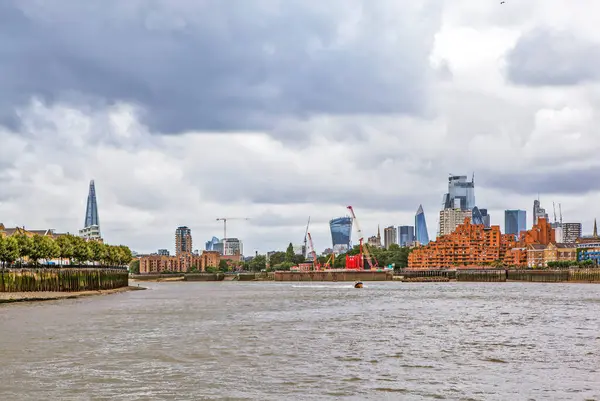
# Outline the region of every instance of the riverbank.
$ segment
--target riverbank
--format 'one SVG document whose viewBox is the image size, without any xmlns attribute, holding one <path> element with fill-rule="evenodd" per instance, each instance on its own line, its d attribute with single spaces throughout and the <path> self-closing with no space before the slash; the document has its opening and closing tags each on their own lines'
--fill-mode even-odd
<svg viewBox="0 0 600 401">
<path fill-rule="evenodd" d="M 72 292 L 0 292 L 0 304 L 4 303 L 25 302 L 31 302 L 78 298 L 90 296 L 107 295 L 131 291 L 144 290 L 147 288 L 136 286 L 128 286 L 119 288 L 106 290 Z"/>
</svg>

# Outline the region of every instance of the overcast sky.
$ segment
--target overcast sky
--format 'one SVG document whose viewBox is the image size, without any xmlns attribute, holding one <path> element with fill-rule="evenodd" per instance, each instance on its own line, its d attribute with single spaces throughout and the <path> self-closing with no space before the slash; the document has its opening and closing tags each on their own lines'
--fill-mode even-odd
<svg viewBox="0 0 600 401">
<path fill-rule="evenodd" d="M 309 214 L 316 250 L 331 246 L 328 219 L 346 214 L 346 205 L 353 205 L 366 236 L 388 225 L 413 224 L 418 205 L 422 203 L 433 238 L 449 173 L 475 175 L 477 205 L 490 211 L 492 224 L 504 225 L 504 208 L 526 208 L 530 225 L 532 203 L 538 194 L 552 218 L 552 202 L 561 203 L 564 221 L 580 221 L 590 233 L 595 215 L 600 217 L 600 32 L 597 28 L 600 2 L 553 0 L 441 0 L 153 0 L 47 0 L 5 0 L 0 3 L 0 223 L 75 232 L 83 226 L 89 179 L 96 181 L 101 227 L 106 242 L 127 244 L 139 253 L 174 247 L 174 230 L 179 224 L 191 227 L 196 250 L 214 235 L 222 237 L 222 223 L 216 217 L 251 217 L 251 221 L 229 221 L 227 234 L 244 240 L 246 254 L 284 248 L 289 242 L 301 243 Z"/>
</svg>

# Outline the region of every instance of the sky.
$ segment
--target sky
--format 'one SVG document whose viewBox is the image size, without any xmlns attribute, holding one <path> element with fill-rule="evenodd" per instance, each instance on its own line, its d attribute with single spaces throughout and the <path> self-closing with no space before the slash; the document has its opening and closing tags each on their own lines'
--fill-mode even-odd
<svg viewBox="0 0 600 401">
<path fill-rule="evenodd" d="M 0 3 L 0 223 L 34 229 L 50 228 L 73 233 L 83 227 L 89 180 L 95 179 L 102 233 L 107 243 L 127 245 L 139 253 L 173 248 L 176 226 L 190 226 L 196 250 L 213 236 L 223 237 L 222 217 L 251 218 L 228 221 L 227 236 L 242 238 L 246 255 L 302 243 L 307 219 L 317 252 L 331 246 L 328 219 L 345 215 L 351 204 L 366 236 L 375 234 L 378 226 L 413 225 L 415 212 L 422 203 L 433 238 L 449 174 L 475 176 L 476 204 L 490 211 L 492 224 L 504 226 L 504 209 L 526 209 L 530 225 L 533 200 L 538 196 L 552 218 L 552 203 L 560 203 L 564 222 L 582 222 L 584 233 L 591 233 L 594 218 L 600 215 L 600 84 L 600 32 L 597 28 L 600 2 L 555 0 L 405 0 L 147 0 L 47 0 L 5 0 Z"/>
</svg>

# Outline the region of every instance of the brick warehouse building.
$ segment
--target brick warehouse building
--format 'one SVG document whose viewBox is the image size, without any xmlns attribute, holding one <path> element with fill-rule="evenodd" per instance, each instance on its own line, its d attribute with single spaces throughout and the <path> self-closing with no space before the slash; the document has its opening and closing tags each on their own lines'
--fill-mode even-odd
<svg viewBox="0 0 600 401">
<path fill-rule="evenodd" d="M 219 252 L 215 251 L 204 251 L 199 256 L 191 253 L 181 254 L 179 256 L 153 255 L 144 256 L 140 258 L 140 274 L 157 273 L 166 271 L 171 272 L 186 272 L 195 267 L 200 271 L 205 272 L 207 267 L 218 267 L 220 260 Z"/>
</svg>

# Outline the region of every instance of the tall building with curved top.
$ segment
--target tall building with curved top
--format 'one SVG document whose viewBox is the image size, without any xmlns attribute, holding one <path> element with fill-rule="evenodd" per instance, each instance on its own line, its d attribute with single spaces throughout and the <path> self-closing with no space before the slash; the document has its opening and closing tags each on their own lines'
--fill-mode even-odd
<svg viewBox="0 0 600 401">
<path fill-rule="evenodd" d="M 352 228 L 352 218 L 347 216 L 343 217 L 335 218 L 329 221 L 332 240 L 332 247 L 334 253 L 338 253 L 345 252 L 350 249 L 351 236 Z"/>
<path fill-rule="evenodd" d="M 420 205 L 415 216 L 415 238 L 416 242 L 420 245 L 427 245 L 429 242 L 429 238 L 426 221 L 422 205 Z"/>
</svg>

